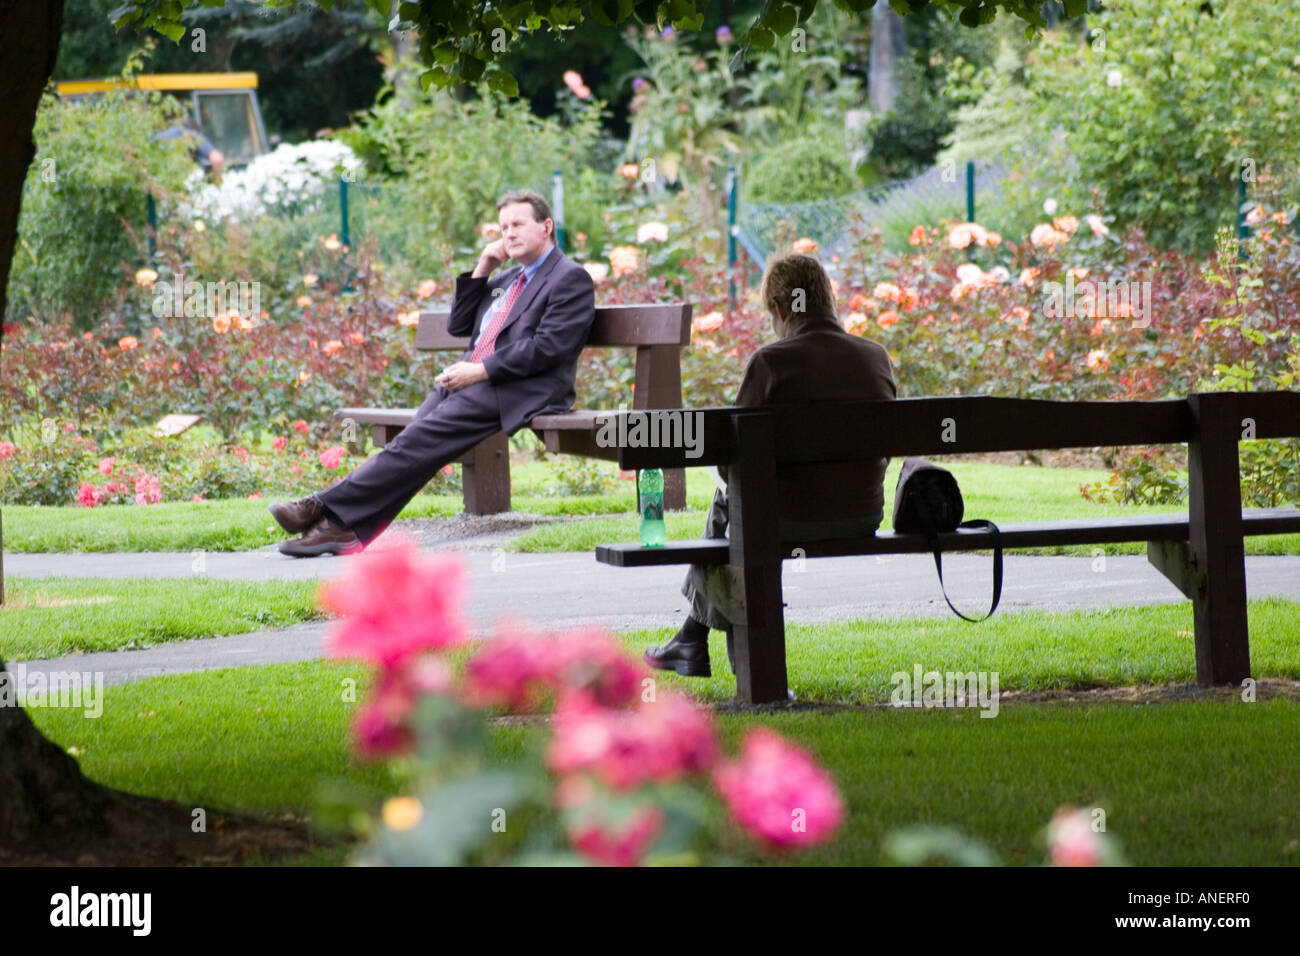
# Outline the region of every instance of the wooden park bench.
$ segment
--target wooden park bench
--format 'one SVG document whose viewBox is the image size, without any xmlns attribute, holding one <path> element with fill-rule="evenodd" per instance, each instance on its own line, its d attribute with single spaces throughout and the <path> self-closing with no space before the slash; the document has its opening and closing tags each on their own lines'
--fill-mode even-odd
<svg viewBox="0 0 1300 956">
<path fill-rule="evenodd" d="M 690 343 L 692 305 L 684 303 L 600 306 L 595 309 L 595 319 L 585 348 L 635 347 L 636 359 L 632 409 L 676 408 L 682 404 L 680 349 Z M 510 511 L 511 501 L 508 436 L 501 431 L 473 448 L 458 460 L 463 466 L 463 499 L 466 513 L 479 515 Z M 370 426 L 374 444 L 384 446 L 414 419 L 415 408 L 345 408 L 334 412 L 334 421 Z M 418 350 L 465 350 L 470 339 L 448 333 L 449 312 L 421 311 L 415 344 Z M 685 478 L 681 468 L 665 472 L 665 507 L 672 509 L 685 508 Z M 593 412 L 577 412 L 546 416 L 548 430 L 552 433 L 570 428 L 586 428 Z M 353 436 L 349 440 L 353 454 L 364 455 L 364 441 Z"/>
<path fill-rule="evenodd" d="M 1300 436 L 1300 392 L 1195 394 L 1184 400 L 1145 402 L 1063 402 L 987 397 L 918 398 L 884 402 L 826 403 L 801 407 L 696 409 L 704 441 L 689 465 L 726 465 L 729 471 L 729 539 L 673 541 L 658 549 L 619 543 L 596 548 L 599 562 L 625 567 L 694 563 L 726 565 L 746 614 L 734 627 L 738 697 L 753 704 L 787 699 L 781 563 L 784 558 L 929 552 L 924 536 L 881 532 L 872 537 L 809 542 L 779 539 L 776 469 L 785 464 L 1060 448 L 1189 443 L 1189 514 L 1007 524 L 1001 527 L 1001 544 L 1009 549 L 1147 541 L 1147 558 L 1193 602 L 1197 681 L 1204 686 L 1235 684 L 1250 676 L 1243 536 L 1300 532 L 1300 509 L 1241 510 L 1238 440 Z M 618 461 L 623 468 L 676 467 L 688 462 L 679 447 L 603 447 L 593 439 L 602 423 L 592 418 L 585 431 L 570 426 L 550 434 L 558 449 Z M 944 550 L 965 551 L 990 548 L 988 531 L 963 530 L 939 536 Z"/>
</svg>

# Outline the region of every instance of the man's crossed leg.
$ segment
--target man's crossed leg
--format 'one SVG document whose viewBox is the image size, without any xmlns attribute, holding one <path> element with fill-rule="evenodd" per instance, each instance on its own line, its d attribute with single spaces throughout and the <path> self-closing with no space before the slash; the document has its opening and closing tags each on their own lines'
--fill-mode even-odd
<svg viewBox="0 0 1300 956">
<path fill-rule="evenodd" d="M 310 520 L 311 526 L 301 538 L 281 543 L 280 552 L 299 557 L 350 553 L 361 549 L 380 535 L 408 503 L 441 468 L 500 430 L 500 410 L 496 390 L 488 383 L 478 383 L 453 392 L 438 386 L 431 392 L 408 425 L 382 449 L 338 483 L 299 502 L 271 506 L 272 513 L 286 530 L 297 531 Z"/>
</svg>

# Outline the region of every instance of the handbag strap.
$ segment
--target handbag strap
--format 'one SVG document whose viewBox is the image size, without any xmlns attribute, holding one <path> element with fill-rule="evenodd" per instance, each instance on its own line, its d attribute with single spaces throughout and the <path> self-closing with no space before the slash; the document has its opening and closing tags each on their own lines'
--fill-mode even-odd
<svg viewBox="0 0 1300 956">
<path fill-rule="evenodd" d="M 944 585 L 940 546 L 937 533 L 931 531 L 926 534 L 931 545 L 942 592 L 949 607 L 959 617 L 971 623 L 977 623 L 992 616 L 1000 602 L 1003 574 L 1003 555 L 999 529 L 993 522 L 980 519 L 974 519 L 959 523 L 958 528 L 987 528 L 992 538 L 994 553 L 993 582 L 993 594 L 991 606 L 987 614 L 980 618 L 970 618 L 958 611 L 946 594 L 946 589 Z"/>
</svg>

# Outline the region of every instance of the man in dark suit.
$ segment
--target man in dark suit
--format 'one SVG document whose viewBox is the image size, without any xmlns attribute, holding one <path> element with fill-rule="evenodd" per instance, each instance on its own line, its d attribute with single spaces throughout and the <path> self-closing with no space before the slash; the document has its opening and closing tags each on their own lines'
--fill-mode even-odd
<svg viewBox="0 0 1300 956">
<path fill-rule="evenodd" d="M 473 272 L 458 275 L 448 329 L 454 335 L 472 335 L 470 349 L 436 378 L 434 388 L 409 423 L 386 447 L 333 486 L 300 501 L 271 505 L 271 513 L 286 531 L 304 536 L 281 544 L 280 552 L 299 557 L 356 552 L 378 536 L 439 469 L 498 431 L 515 432 L 538 415 L 566 411 L 574 405 L 576 364 L 594 321 L 594 284 L 589 274 L 554 246 L 554 224 L 547 201 L 532 191 L 508 191 L 497 203 L 502 238 L 484 248 Z M 488 277 L 509 257 L 520 264 L 493 278 Z"/>
</svg>

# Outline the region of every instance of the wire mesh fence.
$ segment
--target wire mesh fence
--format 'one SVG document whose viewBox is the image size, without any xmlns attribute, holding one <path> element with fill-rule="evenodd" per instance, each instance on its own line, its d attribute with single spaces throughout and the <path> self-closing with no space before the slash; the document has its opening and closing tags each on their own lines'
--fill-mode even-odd
<svg viewBox="0 0 1300 956">
<path fill-rule="evenodd" d="M 934 225 L 944 219 L 964 219 L 977 215 L 981 196 L 996 190 L 1009 168 L 1001 160 L 974 164 L 969 176 L 966 169 L 953 163 L 940 164 L 915 177 L 892 182 L 832 199 L 782 204 L 753 204 L 740 206 L 737 213 L 737 235 L 749 256 L 761 264 L 775 249 L 790 245 L 796 238 L 812 238 L 824 253 L 841 253 L 854 233 L 879 229 L 890 247 L 902 245 L 916 223 Z"/>
</svg>

